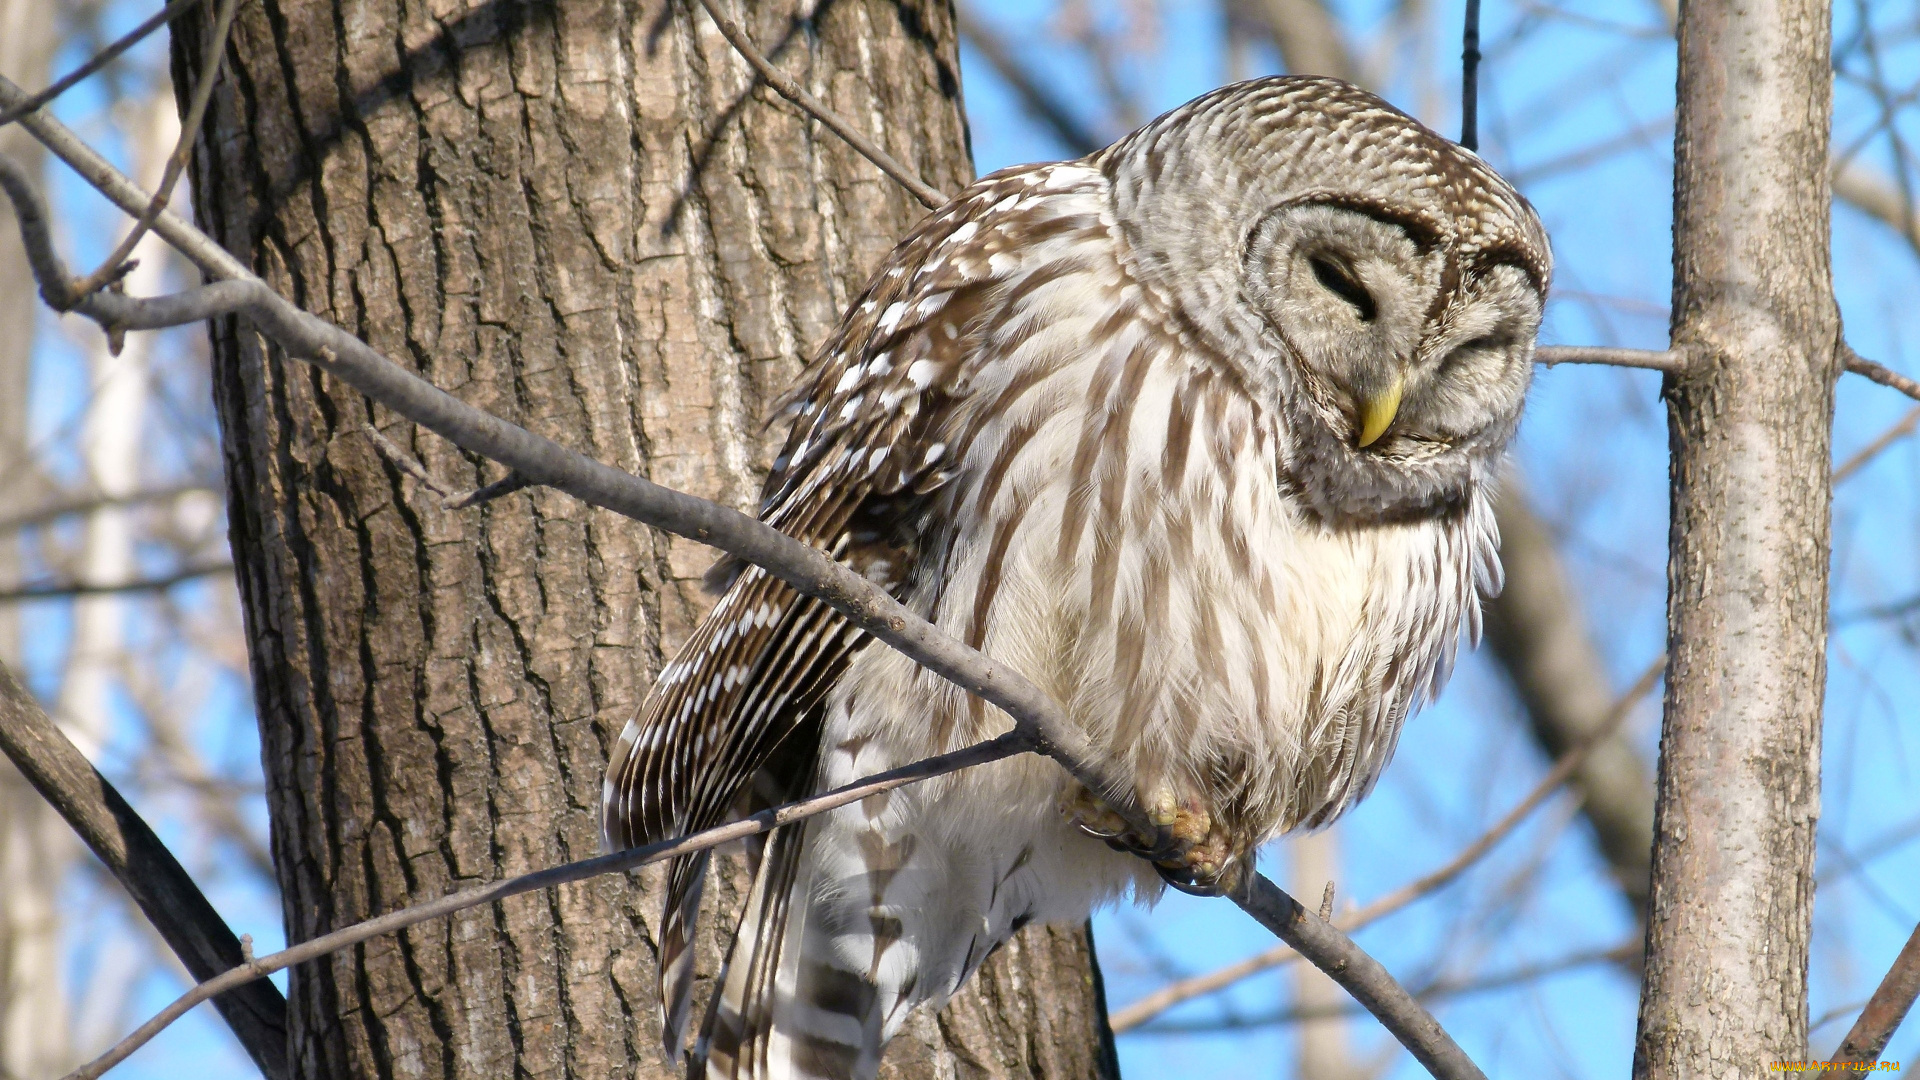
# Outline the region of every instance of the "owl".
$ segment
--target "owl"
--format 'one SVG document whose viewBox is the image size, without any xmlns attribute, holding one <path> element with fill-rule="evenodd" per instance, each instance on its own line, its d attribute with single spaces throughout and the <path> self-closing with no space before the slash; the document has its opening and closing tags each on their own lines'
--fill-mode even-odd
<svg viewBox="0 0 1920 1080">
<path fill-rule="evenodd" d="M 1479 158 L 1368 93 L 1333 79 L 1285 77 L 1236 84 L 1205 95 L 1080 161 L 1014 167 L 984 178 L 927 218 L 889 256 L 778 410 L 791 426 L 765 485 L 760 517 L 863 575 L 948 633 L 1017 670 L 1057 700 L 1125 791 L 1086 792 L 1052 761 L 1028 754 L 883 794 L 772 834 L 751 851 L 752 885 L 727 964 L 687 1057 L 690 1074 L 734 1078 L 873 1078 L 884 1046 L 914 1006 L 944 1002 L 993 950 L 1031 921 L 1080 920 L 1104 901 L 1229 888 L 1265 840 L 1330 821 L 1367 793 L 1391 755 L 1404 720 L 1444 685 L 1460 638 L 1478 639 L 1479 597 L 1500 587 L 1490 489 L 1522 408 L 1552 262 L 1547 237 L 1530 205 Z M 723 562 L 709 578 L 722 597 L 658 680 L 612 753 L 603 796 L 606 839 L 615 850 L 674 836 L 998 735 L 1012 722 L 753 566 Z M 671 863 L 658 945 L 666 1052 L 680 1057 L 690 1015 L 692 937 L 708 855 Z M 1108 808 L 1125 799 L 1143 808 L 1159 832 L 1136 836 Z"/>
</svg>

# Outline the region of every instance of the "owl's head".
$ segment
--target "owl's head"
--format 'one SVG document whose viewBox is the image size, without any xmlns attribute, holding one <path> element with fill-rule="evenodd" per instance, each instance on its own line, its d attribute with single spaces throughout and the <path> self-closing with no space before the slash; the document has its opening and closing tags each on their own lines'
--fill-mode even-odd
<svg viewBox="0 0 1920 1080">
<path fill-rule="evenodd" d="M 1361 89 L 1329 78 L 1282 77 L 1227 86 L 1163 116 L 1097 156 L 1111 183 L 1133 270 L 1282 420 L 1286 480 L 1315 511 L 1329 517 L 1374 519 L 1426 512 L 1457 502 L 1488 474 L 1517 427 L 1552 266 L 1547 237 L 1531 205 L 1479 158 Z"/>
</svg>

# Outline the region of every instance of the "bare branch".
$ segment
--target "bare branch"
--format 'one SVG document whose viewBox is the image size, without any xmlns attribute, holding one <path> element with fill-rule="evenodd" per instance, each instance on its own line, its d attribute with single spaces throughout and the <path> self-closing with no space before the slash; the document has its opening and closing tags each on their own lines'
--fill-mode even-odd
<svg viewBox="0 0 1920 1080">
<path fill-rule="evenodd" d="M 0 666 L 0 749 L 73 828 L 126 890 L 196 980 L 208 980 L 243 963 L 241 944 L 167 848 L 110 783 L 94 769 L 4 666 Z M 289 1075 L 286 1060 L 286 1001 L 271 983 L 256 983 L 218 997 L 213 1003 L 269 1080 L 282 1080 Z"/>
<path fill-rule="evenodd" d="M 1449 1036 L 1434 1017 L 1397 983 L 1380 963 L 1353 943 L 1350 937 L 1303 906 L 1261 874 L 1246 875 L 1243 892 L 1234 897 L 1241 907 L 1300 954 L 1313 957 L 1316 965 L 1337 982 L 1381 1022 L 1434 1077 L 1483 1077 L 1480 1070 Z"/>
<path fill-rule="evenodd" d="M 428 489 L 441 496 L 443 503 L 448 509 L 461 509 L 479 505 L 534 485 L 519 472 L 511 472 L 505 477 L 464 493 L 450 491 L 431 475 L 424 465 L 410 455 L 370 424 L 364 424 L 363 429 L 379 451 L 404 472 L 412 476 Z"/>
<path fill-rule="evenodd" d="M 1535 350 L 1535 362 L 1549 367 L 1561 364 L 1594 364 L 1637 368 L 1676 373 L 1681 370 L 1683 359 L 1673 352 L 1590 346 L 1543 346 Z"/>
<path fill-rule="evenodd" d="M 12 123 L 23 115 L 49 104 L 74 86 L 96 73 L 160 27 L 166 25 L 198 5 L 201 0 L 174 0 L 160 11 L 109 45 L 73 71 L 22 103 L 0 110 L 0 128 Z"/>
<path fill-rule="evenodd" d="M 1920 400 L 1920 383 L 1889 368 L 1860 356 L 1848 345 L 1842 342 L 1841 349 L 1846 371 L 1866 377 L 1876 383 L 1896 390 L 1916 400 Z"/>
<path fill-rule="evenodd" d="M 214 59 L 201 74 L 174 149 L 167 161 L 159 187 L 128 233 L 95 271 L 70 287 L 74 294 L 85 296 L 122 277 L 132 267 L 124 262 L 148 231 L 161 211 L 168 205 L 175 185 L 183 174 L 222 66 L 226 41 L 239 0 L 222 0 L 212 32 L 210 54 Z"/>
<path fill-rule="evenodd" d="M 1630 962 L 1639 954 L 1641 942 L 1634 940 L 1608 948 L 1585 950 L 1552 960 L 1527 965 L 1470 979 L 1436 980 L 1413 991 L 1418 1000 L 1463 996 L 1522 985 L 1548 976 L 1599 964 Z M 1333 1008 L 1300 1006 L 1259 1016 L 1190 1023 L 1153 1024 L 1136 1029 L 1137 1035 L 1168 1035 L 1201 1034 L 1264 1028 L 1320 1019 L 1362 1015 L 1360 1010 L 1347 1005 Z"/>
<path fill-rule="evenodd" d="M 1887 1043 L 1907 1015 L 1920 991 L 1920 926 L 1917 926 L 1853 1026 L 1841 1043 L 1832 1060 L 1836 1063 L 1865 1064 L 1877 1062 Z"/>
<path fill-rule="evenodd" d="M 218 562 L 189 565 L 164 575 L 119 582 L 59 582 L 0 591 L 0 604 L 91 596 L 163 591 L 191 580 L 233 573 L 233 562 L 224 560 Z"/>
<path fill-rule="evenodd" d="M 97 493 L 77 493 L 50 500 L 41 505 L 0 520 L 0 536 L 47 524 L 65 517 L 87 514 L 103 509 L 129 507 L 167 501 L 188 495 L 216 493 L 216 489 L 197 483 L 186 483 L 132 492 L 122 496 L 108 496 Z"/>
<path fill-rule="evenodd" d="M 337 930 L 272 954 L 251 959 L 195 986 L 95 1060 L 68 1074 L 65 1080 L 95 1080 L 198 1004 L 237 987 L 254 983 L 277 971 L 407 927 L 522 894 L 611 873 L 626 871 L 763 833 L 918 781 L 1038 749 L 1035 741 L 1017 729 L 992 740 L 885 772 L 824 794 L 759 813 L 745 819 L 684 837 L 579 861 L 464 890 Z"/>
<path fill-rule="evenodd" d="M 1499 843 L 1566 781 L 1595 747 L 1604 743 L 1640 699 L 1651 691 L 1663 669 L 1665 657 L 1657 658 L 1616 702 L 1608 718 L 1582 743 L 1562 756 L 1527 796 L 1446 864 L 1337 921 L 1340 930 L 1353 933 L 1449 883 Z M 1211 972 L 1175 982 L 1111 1014 L 1110 1023 L 1116 1034 L 1140 1026 L 1153 1017 L 1185 1001 L 1219 991 L 1246 978 L 1285 963 L 1300 955 L 1295 949 L 1281 945 Z"/>
<path fill-rule="evenodd" d="M 1480 0 L 1465 0 L 1462 60 L 1462 91 L 1460 144 L 1470 150 L 1478 151 L 1478 84 L 1479 68 L 1482 57 L 1480 49 Z"/>
<path fill-rule="evenodd" d="M 751 41 L 739 25 L 721 11 L 714 0 L 698 0 L 701 6 L 732 45 L 773 89 L 828 127 L 931 210 L 947 202 L 946 196 L 928 184 L 842 117 L 832 111 L 771 62 Z"/>
<path fill-rule="evenodd" d="M 59 121 L 41 109 L 24 114 L 18 122 L 41 143 L 124 212 L 137 217 L 148 204 L 151 196 Z M 251 278 L 249 271 L 223 247 L 170 210 L 162 210 L 154 221 L 153 230 L 215 279 Z M 0 75 L 0 107 L 16 108 L 29 100 L 29 95 L 10 80 Z M 65 292 L 60 300 L 47 299 L 58 310 L 66 310 Z M 48 280 L 36 273 L 44 290 Z"/>
<path fill-rule="evenodd" d="M 1848 479 L 1862 469 L 1887 448 L 1914 431 L 1916 424 L 1920 424 L 1920 407 L 1916 407 L 1836 467 L 1831 480 L 1836 486 Z"/>
</svg>

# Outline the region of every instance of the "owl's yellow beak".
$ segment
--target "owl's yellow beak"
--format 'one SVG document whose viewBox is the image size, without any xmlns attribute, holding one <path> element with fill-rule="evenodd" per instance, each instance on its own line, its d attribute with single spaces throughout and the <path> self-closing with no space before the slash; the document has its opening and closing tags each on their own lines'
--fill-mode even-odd
<svg viewBox="0 0 1920 1080">
<path fill-rule="evenodd" d="M 1400 405 L 1405 381 L 1404 375 L 1397 375 L 1390 385 L 1382 391 L 1359 402 L 1360 429 L 1357 442 L 1358 447 L 1365 448 L 1378 440 L 1394 420 Z"/>
</svg>

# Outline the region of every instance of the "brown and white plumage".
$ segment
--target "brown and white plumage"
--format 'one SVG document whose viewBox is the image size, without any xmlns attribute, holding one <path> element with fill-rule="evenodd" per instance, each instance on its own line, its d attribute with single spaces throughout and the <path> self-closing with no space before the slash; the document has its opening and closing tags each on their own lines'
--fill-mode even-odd
<svg viewBox="0 0 1920 1080">
<path fill-rule="evenodd" d="M 921 224 L 887 261 L 790 396 L 791 432 L 766 484 L 762 518 L 854 567 L 947 631 L 1026 674 L 1065 706 L 1136 798 L 1194 843 L 1164 874 L 1192 887 L 1222 880 L 1265 839 L 1330 820 L 1365 794 L 1387 761 L 1404 718 L 1444 683 L 1460 634 L 1478 635 L 1477 594 L 1499 587 L 1488 484 L 1518 418 L 1551 258 L 1532 209 L 1483 163 L 1367 94 L 1329 79 L 1267 79 L 1215 91 L 1083 161 L 1016 168 L 985 178 Z M 989 952 L 1029 920 L 1073 919 L 1128 890 L 1157 896 L 1154 869 L 1091 838 L 1060 810 L 1082 796 L 1052 763 L 1027 757 L 938 779 L 820 817 L 765 842 L 728 970 L 692 1055 L 693 1071 L 729 1077 L 872 1077 L 883 1045 L 915 1004 L 944 1000 Z M 975 742 L 1006 729 L 1007 719 L 850 628 L 837 614 L 747 566 L 659 681 L 614 751 L 606 783 L 606 833 L 616 848 L 705 828 L 733 814 Z M 668 1053 L 680 1052 L 690 987 L 688 944 L 706 861 L 698 856 L 673 865 L 661 956 Z"/>
</svg>

